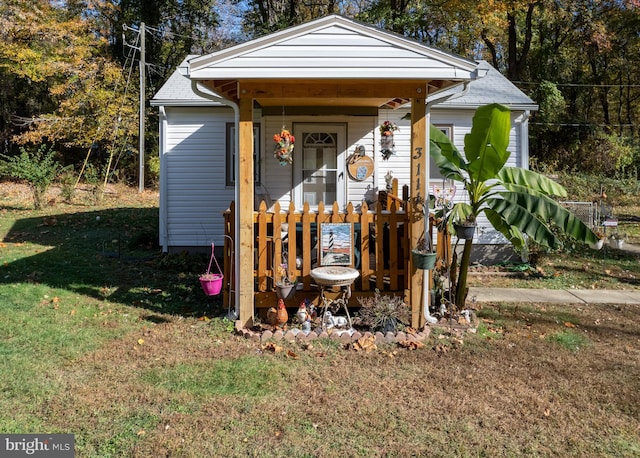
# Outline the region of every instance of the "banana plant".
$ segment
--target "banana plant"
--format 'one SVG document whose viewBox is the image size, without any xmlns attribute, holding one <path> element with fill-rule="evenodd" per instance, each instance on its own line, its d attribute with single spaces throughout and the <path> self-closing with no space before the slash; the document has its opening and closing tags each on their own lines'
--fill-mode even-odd
<svg viewBox="0 0 640 458">
<path fill-rule="evenodd" d="M 594 244 L 598 238 L 591 229 L 556 200 L 567 196 L 566 190 L 561 185 L 538 173 L 520 168 L 505 166 L 511 154 L 508 149 L 511 126 L 511 116 L 509 108 L 500 104 L 490 104 L 478 108 L 473 117 L 471 131 L 464 137 L 464 154 L 460 153 L 448 136 L 434 126 L 430 127 L 430 154 L 443 177 L 462 183 L 468 195 L 468 201 L 456 203 L 445 216 L 445 224 L 452 224 L 454 220 L 474 221 L 483 213 L 492 226 L 501 233 L 518 249 L 525 246 L 527 237 L 536 243 L 553 248 L 559 247 L 560 242 L 556 234 L 556 229 L 577 240 Z M 460 263 L 455 295 L 456 308 L 463 309 L 467 292 L 467 275 L 470 263 L 473 239 L 466 239 Z"/>
</svg>

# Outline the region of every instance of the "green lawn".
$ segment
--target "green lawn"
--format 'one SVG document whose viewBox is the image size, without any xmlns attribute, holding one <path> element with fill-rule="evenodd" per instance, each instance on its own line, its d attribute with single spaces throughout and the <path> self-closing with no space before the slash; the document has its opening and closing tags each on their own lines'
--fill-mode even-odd
<svg viewBox="0 0 640 458">
<path fill-rule="evenodd" d="M 219 299 L 204 296 L 196 277 L 206 266 L 206 256 L 162 256 L 151 242 L 157 232 L 157 203 L 154 196 L 122 191 L 99 206 L 57 204 L 38 213 L 0 193 L 0 430 L 6 433 L 75 433 L 77 457 L 238 456 L 453 456 L 640 456 L 640 327 L 637 307 L 620 305 L 482 304 L 476 333 L 460 334 L 447 326 L 435 329 L 423 348 L 411 351 L 389 343 L 370 352 L 358 352 L 333 340 L 318 340 L 308 344 L 280 342 L 269 346 L 234 335 L 228 322 L 217 317 L 225 311 Z M 600 282 L 607 275 L 599 264 L 601 277 L 580 276 L 577 268 L 571 282 Z M 610 258 L 611 267 L 637 271 L 629 258 Z"/>
</svg>

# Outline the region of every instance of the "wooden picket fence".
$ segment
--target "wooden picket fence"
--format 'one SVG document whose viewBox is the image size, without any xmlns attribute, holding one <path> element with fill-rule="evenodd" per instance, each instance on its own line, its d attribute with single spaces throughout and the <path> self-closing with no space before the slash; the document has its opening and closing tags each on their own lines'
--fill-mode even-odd
<svg viewBox="0 0 640 458">
<path fill-rule="evenodd" d="M 317 291 L 310 273 L 319 257 L 317 243 L 311 238 L 317 238 L 317 230 L 324 223 L 351 223 L 359 229 L 353 243 L 360 275 L 353 288 L 355 292 L 367 292 L 375 290 L 403 293 L 409 287 L 408 262 L 410 254 L 409 239 L 409 220 L 406 211 L 397 209 L 396 202 L 390 202 L 390 209 L 384 210 L 380 201 L 371 212 L 366 203 L 362 204 L 360 211 L 355 211 L 352 204 L 348 204 L 345 212 L 340 212 L 337 202 L 327 211 L 321 202 L 316 211 L 311 211 L 307 202 L 299 212 L 291 202 L 287 211 L 282 211 L 278 202 L 270 212 L 263 201 L 253 216 L 255 241 L 254 274 L 256 294 L 273 292 L 275 283 L 278 278 L 277 265 L 286 264 L 290 275 L 296 277 L 302 285 L 301 292 Z M 235 204 L 233 201 L 225 215 L 225 233 L 233 238 L 235 215 Z M 233 279 L 234 274 L 231 270 L 230 256 L 225 256 L 224 278 Z M 230 247 L 225 246 L 225 253 L 230 254 Z M 261 307 L 262 301 L 256 300 L 256 306 Z"/>
</svg>

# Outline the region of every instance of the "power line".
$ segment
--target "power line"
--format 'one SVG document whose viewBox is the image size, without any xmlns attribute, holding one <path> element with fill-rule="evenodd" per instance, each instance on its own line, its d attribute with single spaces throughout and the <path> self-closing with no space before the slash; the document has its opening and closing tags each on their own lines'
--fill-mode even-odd
<svg viewBox="0 0 640 458">
<path fill-rule="evenodd" d="M 595 123 L 551 123 L 533 122 L 529 122 L 529 125 L 548 126 L 573 127 L 631 127 L 635 127 L 635 124 L 617 124 Z"/>
<path fill-rule="evenodd" d="M 561 87 L 575 87 L 598 88 L 640 88 L 640 84 L 589 84 L 583 83 L 559 83 L 551 82 L 553 85 Z M 514 84 L 525 85 L 539 85 L 544 82 L 513 81 Z"/>
</svg>

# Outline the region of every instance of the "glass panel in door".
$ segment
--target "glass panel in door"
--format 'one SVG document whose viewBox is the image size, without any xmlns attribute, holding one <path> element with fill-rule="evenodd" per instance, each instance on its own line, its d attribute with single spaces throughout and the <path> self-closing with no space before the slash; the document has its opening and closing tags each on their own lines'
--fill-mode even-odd
<svg viewBox="0 0 640 458">
<path fill-rule="evenodd" d="M 328 206 L 332 205 L 337 199 L 338 162 L 337 157 L 337 132 L 304 132 L 302 138 L 303 153 L 302 164 L 302 202 L 308 202 L 310 206 L 316 206 L 322 201 Z"/>
</svg>

